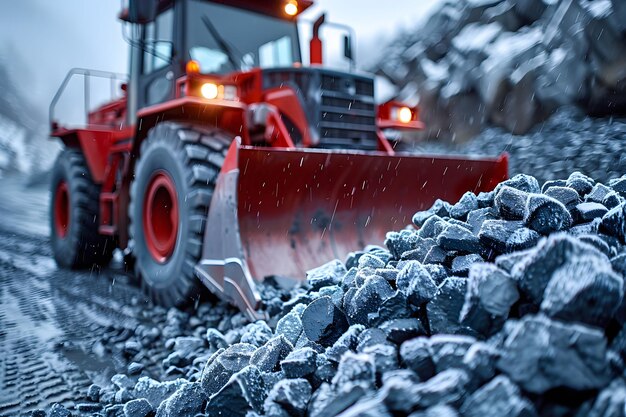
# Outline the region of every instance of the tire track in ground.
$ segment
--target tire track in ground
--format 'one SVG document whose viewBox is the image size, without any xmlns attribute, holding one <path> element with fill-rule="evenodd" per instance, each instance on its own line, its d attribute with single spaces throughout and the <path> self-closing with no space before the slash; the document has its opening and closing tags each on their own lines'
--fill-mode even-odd
<svg viewBox="0 0 626 417">
<path fill-rule="evenodd" d="M 22 415 L 39 408 L 48 408 L 53 403 L 58 402 L 70 408 L 85 397 L 85 390 L 92 383 L 104 384 L 113 374 L 125 370 L 127 364 L 121 353 L 104 349 L 100 341 L 112 328 L 131 331 L 146 321 L 141 312 L 146 299 L 139 289 L 128 284 L 129 278 L 121 270 L 112 269 L 77 272 L 58 270 L 55 265 L 46 239 L 0 228 L 0 416 Z"/>
</svg>

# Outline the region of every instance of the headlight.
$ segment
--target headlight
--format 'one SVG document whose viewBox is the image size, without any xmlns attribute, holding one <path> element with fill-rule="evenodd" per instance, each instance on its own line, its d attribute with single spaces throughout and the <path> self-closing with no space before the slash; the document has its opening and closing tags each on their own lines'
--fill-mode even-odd
<svg viewBox="0 0 626 417">
<path fill-rule="evenodd" d="M 207 99 L 215 99 L 218 97 L 219 91 L 218 87 L 216 84 L 212 83 L 206 83 L 201 86 L 201 87 L 200 91 L 203 97 Z"/>
<path fill-rule="evenodd" d="M 398 109 L 397 113 L 397 117 L 400 122 L 405 123 L 410 123 L 413 119 L 413 114 L 412 110 L 408 107 L 402 107 Z"/>
<path fill-rule="evenodd" d="M 216 99 L 233 100 L 237 100 L 237 88 L 233 85 L 220 85 L 213 83 L 209 82 L 203 84 L 200 88 L 200 92 L 201 96 L 207 99 L 211 100 Z"/>
</svg>

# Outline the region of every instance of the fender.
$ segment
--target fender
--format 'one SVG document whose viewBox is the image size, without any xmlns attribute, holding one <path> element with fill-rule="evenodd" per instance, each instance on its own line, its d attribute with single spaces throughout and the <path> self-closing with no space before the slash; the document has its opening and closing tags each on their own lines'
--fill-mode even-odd
<svg viewBox="0 0 626 417">
<path fill-rule="evenodd" d="M 233 138 L 240 135 L 244 144 L 250 144 L 250 138 L 248 133 L 246 112 L 247 104 L 238 101 L 222 100 L 209 100 L 197 97 L 186 96 L 142 109 L 137 114 L 137 122 L 134 141 L 132 149 L 133 155 L 137 155 L 142 141 L 147 135 L 150 129 L 160 122 L 167 121 L 188 121 L 198 125 L 207 125 L 220 128 L 233 134 Z"/>
</svg>

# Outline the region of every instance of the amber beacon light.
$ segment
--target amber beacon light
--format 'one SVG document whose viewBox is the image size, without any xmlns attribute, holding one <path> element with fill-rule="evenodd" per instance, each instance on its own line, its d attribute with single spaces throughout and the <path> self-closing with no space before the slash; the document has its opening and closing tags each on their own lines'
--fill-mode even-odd
<svg viewBox="0 0 626 417">
<path fill-rule="evenodd" d="M 284 9 L 286 14 L 290 16 L 295 16 L 298 12 L 298 5 L 297 1 L 293 0 L 289 0 L 291 1 L 287 2 Z"/>
</svg>

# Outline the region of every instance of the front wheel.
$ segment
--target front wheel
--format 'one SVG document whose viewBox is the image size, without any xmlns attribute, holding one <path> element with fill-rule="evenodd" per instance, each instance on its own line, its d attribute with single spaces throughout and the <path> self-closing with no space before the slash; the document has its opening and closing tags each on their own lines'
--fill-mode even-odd
<svg viewBox="0 0 626 417">
<path fill-rule="evenodd" d="M 216 180 L 232 138 L 224 132 L 171 123 L 162 123 L 151 130 L 142 145 L 135 171 L 135 178 L 131 187 L 131 200 L 129 216 L 131 221 L 130 233 L 135 261 L 135 271 L 145 291 L 158 303 L 165 306 L 180 306 L 196 298 L 200 292 L 200 281 L 195 277 L 194 268 L 201 256 L 205 225 Z"/>
</svg>

